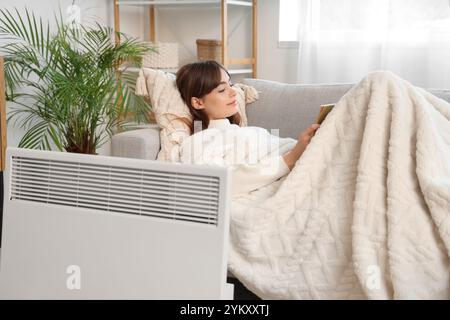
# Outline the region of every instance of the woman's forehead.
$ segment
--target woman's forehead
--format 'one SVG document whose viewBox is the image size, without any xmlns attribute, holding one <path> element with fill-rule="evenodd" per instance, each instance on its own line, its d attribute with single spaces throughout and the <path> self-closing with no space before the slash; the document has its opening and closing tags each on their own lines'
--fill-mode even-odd
<svg viewBox="0 0 450 320">
<path fill-rule="evenodd" d="M 230 78 L 226 71 L 222 69 L 220 69 L 221 73 L 221 82 L 229 82 Z"/>
</svg>

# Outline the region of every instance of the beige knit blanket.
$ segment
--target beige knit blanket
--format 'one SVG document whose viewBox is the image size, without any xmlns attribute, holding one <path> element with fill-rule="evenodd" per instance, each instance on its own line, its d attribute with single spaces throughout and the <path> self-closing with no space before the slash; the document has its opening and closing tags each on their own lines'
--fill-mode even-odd
<svg viewBox="0 0 450 320">
<path fill-rule="evenodd" d="M 280 181 L 233 200 L 231 215 L 229 268 L 238 279 L 259 296 L 266 299 L 348 299 L 359 298 L 382 299 L 450 299 L 450 104 L 388 72 L 374 72 L 350 90 L 335 106 L 290 174 Z"/>
</svg>

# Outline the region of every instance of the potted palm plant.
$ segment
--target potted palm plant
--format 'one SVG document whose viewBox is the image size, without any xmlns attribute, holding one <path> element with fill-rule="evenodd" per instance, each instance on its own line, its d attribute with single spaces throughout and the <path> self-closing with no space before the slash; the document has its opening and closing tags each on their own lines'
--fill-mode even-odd
<svg viewBox="0 0 450 320">
<path fill-rule="evenodd" d="M 120 43 L 114 41 L 115 32 L 110 28 L 99 25 L 73 27 L 63 23 L 62 14 L 55 15 L 56 27 L 51 30 L 49 25 L 26 9 L 23 15 L 17 10 L 11 11 L 0 8 L 0 49 L 5 58 L 5 75 L 7 91 L 7 100 L 13 102 L 8 119 L 26 130 L 20 142 L 19 147 L 51 150 L 54 146 L 61 151 L 95 154 L 98 147 L 102 145 L 126 119 L 129 114 L 133 115 L 133 121 L 141 122 L 146 120 L 150 107 L 141 97 L 135 96 L 133 85 L 136 75 L 118 66 L 140 66 L 141 57 L 153 49 L 143 42 L 130 38 L 123 34 L 117 34 L 121 39 Z"/>
</svg>

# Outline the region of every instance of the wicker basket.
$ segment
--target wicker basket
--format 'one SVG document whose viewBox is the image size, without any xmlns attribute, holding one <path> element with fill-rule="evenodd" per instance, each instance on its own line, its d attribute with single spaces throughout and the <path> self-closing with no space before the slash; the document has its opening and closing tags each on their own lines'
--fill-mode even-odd
<svg viewBox="0 0 450 320">
<path fill-rule="evenodd" d="M 214 60 L 221 64 L 221 49 L 222 45 L 220 40 L 198 39 L 196 40 L 197 48 L 197 57 L 199 61 L 212 60 Z"/>
<path fill-rule="evenodd" d="M 153 42 L 155 43 L 150 43 L 151 46 L 155 48 L 157 52 L 152 52 L 148 54 L 143 57 L 143 67 L 154 68 L 178 68 L 179 61 L 178 50 L 178 43 Z"/>
</svg>

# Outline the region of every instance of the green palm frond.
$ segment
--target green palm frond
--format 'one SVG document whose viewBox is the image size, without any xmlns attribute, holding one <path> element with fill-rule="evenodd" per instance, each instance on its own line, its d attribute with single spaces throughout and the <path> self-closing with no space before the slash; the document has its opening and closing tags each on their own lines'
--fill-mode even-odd
<svg viewBox="0 0 450 320">
<path fill-rule="evenodd" d="M 53 126 L 49 123 L 45 121 L 41 121 L 31 127 L 24 135 L 19 143 L 19 147 L 23 148 L 27 148 L 47 150 L 51 150 L 51 145 L 50 141 L 53 142 L 59 151 L 63 151 L 63 147 L 60 142 L 59 138 Z"/>
<path fill-rule="evenodd" d="M 28 130 L 20 142 L 21 147 L 50 149 L 52 144 L 60 150 L 94 153 L 123 121 L 125 115 L 134 114 L 133 121 L 142 122 L 146 120 L 150 107 L 143 99 L 134 94 L 136 75 L 117 71 L 117 67 L 124 62 L 134 66 L 140 66 L 143 55 L 152 50 L 147 44 L 120 34 L 122 41 L 118 45 L 113 41 L 114 31 L 109 27 L 105 27 L 96 23 L 89 27 L 71 28 L 63 23 L 62 13 L 55 14 L 56 28 L 55 32 L 50 32 L 49 22 L 45 22 L 26 9 L 22 16 L 18 10 L 11 11 L 0 8 L 0 43 L 7 43 L 0 47 L 1 52 L 5 55 L 5 73 L 7 89 L 7 100 L 15 102 L 8 118 Z M 17 88 L 26 88 L 24 93 Z"/>
</svg>

